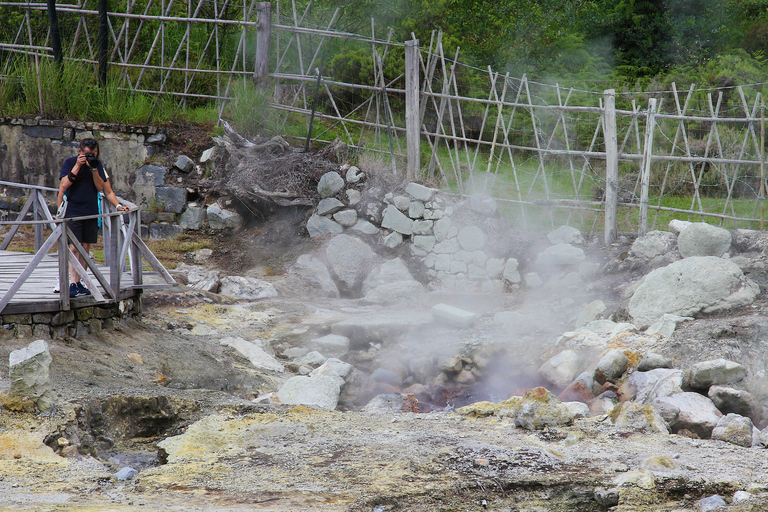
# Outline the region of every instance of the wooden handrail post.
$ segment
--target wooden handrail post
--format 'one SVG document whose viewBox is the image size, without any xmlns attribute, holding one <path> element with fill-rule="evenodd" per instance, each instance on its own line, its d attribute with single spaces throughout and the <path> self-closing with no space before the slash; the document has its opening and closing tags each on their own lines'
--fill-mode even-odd
<svg viewBox="0 0 768 512">
<path fill-rule="evenodd" d="M 648 230 L 647 214 L 648 206 L 650 179 L 653 150 L 653 144 L 655 125 L 655 115 L 657 104 L 657 100 L 652 97 L 649 101 L 648 115 L 646 122 L 646 130 L 644 140 L 644 147 L 641 174 L 640 220 L 639 221 L 639 236 L 644 236 Z"/>
<path fill-rule="evenodd" d="M 58 262 L 59 280 L 60 298 L 61 310 L 66 311 L 70 309 L 69 282 L 69 273 L 68 256 L 69 248 L 66 242 L 67 225 L 68 221 L 65 219 L 62 224 L 62 232 L 58 240 Z"/>
<path fill-rule="evenodd" d="M 43 220 L 43 216 L 41 211 L 40 204 L 38 197 L 39 191 L 34 189 L 30 195 L 30 198 L 33 202 L 33 217 L 35 221 Z M 43 243 L 43 224 L 34 224 L 35 251 L 39 250 Z"/>
<path fill-rule="evenodd" d="M 134 285 L 138 285 L 143 284 L 143 263 L 140 248 L 137 244 L 133 243 L 133 239 L 136 238 L 140 239 L 141 230 L 140 229 L 141 224 L 140 219 L 140 211 L 138 210 L 129 214 L 137 216 L 133 225 L 133 232 L 126 233 L 131 240 L 131 247 L 130 249 L 132 257 L 131 264 L 131 269 Z"/>
<path fill-rule="evenodd" d="M 407 159 L 407 178 L 410 182 L 416 179 L 420 170 L 420 114 L 419 43 L 418 39 L 405 42 L 405 84 L 406 96 L 405 105 L 406 127 Z"/>
<path fill-rule="evenodd" d="M 269 74 L 270 47 L 271 35 L 271 2 L 259 2 L 257 5 L 257 33 L 255 65 L 253 79 L 256 84 L 261 86 L 265 86 L 268 80 Z"/>
<path fill-rule="evenodd" d="M 615 101 L 615 89 L 604 90 L 604 104 L 605 109 L 603 123 L 606 158 L 605 216 L 604 240 L 607 245 L 617 240 L 617 213 L 618 191 L 618 146 Z"/>
<path fill-rule="evenodd" d="M 119 223 L 123 221 L 121 216 L 110 216 L 104 218 L 104 225 L 109 224 L 109 238 L 104 238 L 104 245 L 110 244 L 110 260 L 108 264 L 110 271 L 110 284 L 115 294 L 115 300 L 119 301 L 120 287 L 121 267 L 119 259 L 120 250 L 119 249 Z"/>
</svg>

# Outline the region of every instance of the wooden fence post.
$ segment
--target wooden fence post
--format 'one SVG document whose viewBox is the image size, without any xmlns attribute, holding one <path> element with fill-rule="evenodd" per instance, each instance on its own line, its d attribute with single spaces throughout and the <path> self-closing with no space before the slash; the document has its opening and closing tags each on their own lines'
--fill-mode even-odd
<svg viewBox="0 0 768 512">
<path fill-rule="evenodd" d="M 268 78 L 269 74 L 270 44 L 271 38 L 271 2 L 259 2 L 257 6 L 257 44 L 253 79 L 256 84 L 265 84 Z"/>
<path fill-rule="evenodd" d="M 615 99 L 615 89 L 604 90 L 604 119 L 603 123 L 606 158 L 606 179 L 605 202 L 605 217 L 604 240 L 606 244 L 614 242 L 617 238 L 617 212 L 618 190 L 618 150 Z"/>
<path fill-rule="evenodd" d="M 641 171 L 641 187 L 640 208 L 639 231 L 639 236 L 644 236 L 648 230 L 647 214 L 651 167 L 652 163 L 653 146 L 653 142 L 655 126 L 655 116 L 657 101 L 654 97 L 649 100 L 649 105 L 644 142 L 642 166 Z"/>
<path fill-rule="evenodd" d="M 420 170 L 420 86 L 419 69 L 420 65 L 419 56 L 419 40 L 405 41 L 405 83 L 406 97 L 405 106 L 407 153 L 407 178 L 410 182 L 416 179 Z"/>
</svg>

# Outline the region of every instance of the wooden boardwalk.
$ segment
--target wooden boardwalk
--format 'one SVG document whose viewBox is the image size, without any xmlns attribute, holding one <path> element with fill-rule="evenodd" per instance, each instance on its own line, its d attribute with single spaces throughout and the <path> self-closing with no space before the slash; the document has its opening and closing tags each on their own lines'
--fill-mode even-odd
<svg viewBox="0 0 768 512">
<path fill-rule="evenodd" d="M 60 297 L 59 293 L 54 293 L 54 288 L 58 280 L 58 257 L 57 253 L 51 253 L 39 264 L 17 292 L 1 314 L 11 314 L 45 312 L 57 312 L 61 310 Z M 6 251 L 0 251 L 0 297 L 3 296 L 33 258 L 33 253 Z M 130 273 L 124 272 L 121 281 L 120 299 L 135 297 L 141 293 L 139 286 L 148 288 L 156 286 L 153 273 L 143 272 L 145 284 L 137 286 L 133 285 Z M 110 301 L 96 301 L 91 295 L 72 299 L 72 308 L 94 305 L 115 303 Z M 109 275 L 109 268 L 105 265 L 97 265 L 101 272 Z M 107 292 L 99 285 L 97 280 L 93 279 L 105 297 Z"/>
</svg>

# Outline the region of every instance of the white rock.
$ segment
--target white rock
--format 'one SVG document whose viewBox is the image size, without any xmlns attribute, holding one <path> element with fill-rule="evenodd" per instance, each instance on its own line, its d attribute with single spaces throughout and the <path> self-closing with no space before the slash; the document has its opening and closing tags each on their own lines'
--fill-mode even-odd
<svg viewBox="0 0 768 512">
<path fill-rule="evenodd" d="M 414 200 L 410 202 L 408 210 L 408 216 L 412 219 L 418 219 L 422 217 L 424 213 L 425 207 L 423 202 Z"/>
<path fill-rule="evenodd" d="M 237 276 L 229 276 L 221 279 L 221 285 L 220 294 L 238 299 L 249 300 L 255 300 L 267 298 L 276 297 L 278 294 L 273 285 L 269 282 L 253 278 Z"/>
<path fill-rule="evenodd" d="M 673 219 L 668 224 L 669 229 L 673 234 L 678 235 L 687 227 L 693 223 L 688 221 Z"/>
<path fill-rule="evenodd" d="M 335 171 L 331 171 L 322 175 L 318 183 L 317 189 L 322 199 L 323 198 L 334 196 L 344 188 L 345 183 L 343 178 Z"/>
<path fill-rule="evenodd" d="M 347 227 L 351 227 L 355 225 L 357 221 L 357 212 L 353 209 L 346 209 L 333 214 L 333 219 L 341 225 Z"/>
<path fill-rule="evenodd" d="M 625 399 L 644 404 L 648 404 L 658 398 L 669 396 L 682 392 L 683 372 L 679 370 L 659 368 L 648 371 L 636 371 L 630 374 L 619 390 L 619 394 Z"/>
<path fill-rule="evenodd" d="M 359 239 L 348 235 L 341 234 L 336 236 L 329 241 L 325 250 L 326 258 L 330 272 L 340 290 L 354 290 L 361 286 L 373 263 L 375 255 L 370 247 Z"/>
<path fill-rule="evenodd" d="M 646 235 L 635 240 L 631 249 L 631 253 L 639 258 L 648 259 L 652 259 L 656 257 L 665 255 L 675 250 L 677 241 L 677 237 L 673 233 L 658 231 L 649 231 Z"/>
<path fill-rule="evenodd" d="M 522 279 L 518 270 L 518 260 L 514 258 L 509 258 L 505 264 L 502 276 L 506 281 L 515 284 L 521 283 Z"/>
<path fill-rule="evenodd" d="M 346 179 L 347 183 L 356 183 L 360 181 L 364 175 L 357 166 L 350 166 L 346 173 Z"/>
<path fill-rule="evenodd" d="M 436 242 L 434 236 L 428 235 L 415 235 L 412 237 L 412 241 L 415 246 L 429 253 L 433 248 Z"/>
<path fill-rule="evenodd" d="M 547 234 L 547 237 L 551 244 L 555 245 L 560 244 L 584 244 L 584 239 L 581 233 L 578 229 L 564 225 Z"/>
<path fill-rule="evenodd" d="M 564 350 L 543 363 L 538 369 L 538 373 L 552 384 L 559 388 L 564 388 L 570 384 L 581 372 L 582 361 L 578 353 L 572 350 Z"/>
<path fill-rule="evenodd" d="M 596 300 L 584 306 L 584 307 L 577 317 L 575 325 L 578 328 L 584 326 L 595 319 L 606 310 L 606 306 L 604 302 L 600 300 Z"/>
<path fill-rule="evenodd" d="M 365 295 L 364 300 L 374 304 L 401 305 L 404 306 L 417 304 L 419 297 L 425 290 L 422 284 L 413 280 L 407 281 L 398 281 L 381 285 L 372 289 Z"/>
<path fill-rule="evenodd" d="M 310 237 L 313 237 L 331 234 L 339 234 L 343 231 L 343 227 L 334 221 L 323 216 L 313 215 L 307 222 L 306 226 Z"/>
<path fill-rule="evenodd" d="M 733 413 L 730 413 L 725 416 L 721 417 L 712 432 L 712 439 L 726 442 L 748 448 L 752 446 L 753 430 L 753 424 L 750 418 Z"/>
<path fill-rule="evenodd" d="M 279 372 L 284 372 L 284 367 L 282 364 L 260 347 L 255 344 L 238 337 L 228 337 L 220 340 L 220 344 L 224 346 L 229 346 L 235 349 L 251 362 L 254 367 L 258 369 Z"/>
<path fill-rule="evenodd" d="M 433 306 L 431 310 L 432 314 L 436 319 L 445 321 L 457 327 L 466 328 L 472 326 L 477 319 L 477 315 L 471 312 L 445 304 L 440 304 Z"/>
<path fill-rule="evenodd" d="M 460 230 L 458 234 L 458 242 L 465 251 L 473 251 L 482 249 L 485 245 L 486 237 L 482 230 L 476 226 L 468 226 Z"/>
<path fill-rule="evenodd" d="M 234 229 L 239 227 L 243 222 L 242 217 L 236 212 L 229 210 L 223 209 L 216 203 L 214 203 L 206 209 L 206 215 L 211 229 Z"/>
<path fill-rule="evenodd" d="M 398 246 L 403 243 L 403 238 L 401 234 L 395 231 L 391 233 L 384 238 L 383 243 L 386 247 L 392 249 Z"/>
<path fill-rule="evenodd" d="M 706 389 L 713 385 L 732 384 L 742 381 L 746 376 L 747 372 L 746 368 L 741 364 L 721 358 L 713 360 L 707 361 L 695 364 L 691 369 L 691 387 L 695 388 Z"/>
<path fill-rule="evenodd" d="M 363 282 L 363 294 L 379 286 L 400 281 L 412 281 L 413 277 L 401 258 L 394 258 L 385 261 L 380 265 L 372 269 Z"/>
<path fill-rule="evenodd" d="M 412 229 L 412 235 L 432 235 L 432 227 L 435 221 L 427 220 L 415 220 Z"/>
<path fill-rule="evenodd" d="M 318 203 L 317 212 L 318 215 L 330 215 L 335 213 L 339 211 L 344 208 L 344 204 L 337 199 L 332 197 L 327 198 L 323 199 Z"/>
<path fill-rule="evenodd" d="M 536 265 L 545 268 L 559 267 L 573 265 L 577 265 L 585 260 L 585 255 L 582 249 L 569 244 L 558 244 L 550 247 L 539 254 L 536 259 Z"/>
<path fill-rule="evenodd" d="M 586 418 L 590 416 L 590 410 L 588 405 L 582 402 L 565 402 L 562 404 L 567 407 L 575 419 L 582 418 Z"/>
<path fill-rule="evenodd" d="M 52 359 L 46 341 L 39 339 L 20 349 L 12 351 L 9 356 L 9 366 L 10 388 L 9 392 L 10 396 L 26 397 L 34 401 L 41 411 L 45 411 L 53 407 L 53 390 L 49 375 L 49 370 Z"/>
<path fill-rule="evenodd" d="M 294 377 L 285 382 L 282 387 L 278 392 L 278 397 L 281 403 L 285 404 L 314 406 L 326 409 L 335 409 L 338 403 L 341 387 L 337 379 L 322 375 L 312 377 L 300 376 Z"/>
<path fill-rule="evenodd" d="M 678 249 L 683 258 L 695 256 L 708 256 L 721 257 L 729 250 L 732 242 L 732 237 L 730 231 L 722 228 L 705 223 L 693 223 L 688 226 L 679 234 L 677 239 Z"/>
<path fill-rule="evenodd" d="M 460 247 L 458 241 L 455 239 L 447 239 L 440 242 L 436 243 L 432 251 L 439 254 L 453 254 L 459 251 Z"/>
<path fill-rule="evenodd" d="M 505 269 L 505 264 L 504 260 L 496 258 L 488 258 L 485 264 L 485 270 L 487 274 L 490 279 L 496 279 L 501 276 Z"/>
<path fill-rule="evenodd" d="M 290 267 L 289 272 L 298 276 L 312 287 L 320 290 L 320 295 L 338 298 L 340 295 L 337 287 L 330 275 L 326 265 L 317 258 L 309 254 L 304 254 L 299 257 L 294 264 Z"/>
<path fill-rule="evenodd" d="M 358 219 L 356 223 L 352 227 L 351 229 L 358 232 L 371 235 L 378 233 L 378 229 L 375 225 L 368 221 L 364 219 Z"/>
<path fill-rule="evenodd" d="M 645 332 L 648 335 L 653 335 L 657 334 L 668 339 L 673 334 L 678 324 L 684 321 L 693 320 L 693 318 L 669 314 L 664 314 L 660 319 L 649 326 Z"/>
<path fill-rule="evenodd" d="M 354 189 L 347 189 L 345 192 L 350 206 L 357 205 L 361 200 L 362 195 L 358 190 Z"/>
<path fill-rule="evenodd" d="M 322 374 L 325 372 L 325 368 L 330 368 L 339 376 L 344 379 L 347 377 L 354 367 L 350 364 L 342 361 L 336 358 L 330 357 L 319 367 L 309 374 L 313 376 L 317 374 Z"/>
<path fill-rule="evenodd" d="M 349 353 L 350 341 L 348 337 L 332 334 L 330 334 L 322 337 L 313 339 L 309 342 L 308 346 L 310 349 L 318 351 L 327 357 L 341 357 Z"/>
<path fill-rule="evenodd" d="M 682 429 L 686 429 L 697 434 L 702 438 L 709 438 L 715 426 L 723 415 L 714 405 L 709 398 L 694 392 L 684 392 L 653 400 L 651 404 L 667 422 L 674 433 Z"/>
<path fill-rule="evenodd" d="M 410 182 L 406 187 L 406 192 L 412 197 L 417 200 L 424 202 L 429 201 L 432 197 L 435 191 L 435 190 L 424 186 L 414 182 Z"/>
<path fill-rule="evenodd" d="M 381 225 L 383 228 L 392 230 L 404 235 L 411 235 L 414 221 L 405 215 L 394 205 L 389 205 L 385 210 Z"/>
<path fill-rule="evenodd" d="M 437 242 L 441 242 L 450 238 L 450 233 L 454 227 L 450 218 L 446 217 L 438 220 L 434 221 L 434 232 Z"/>
<path fill-rule="evenodd" d="M 404 195 L 398 195 L 393 197 L 393 204 L 399 211 L 403 212 L 407 212 L 410 205 L 410 198 Z"/>
</svg>

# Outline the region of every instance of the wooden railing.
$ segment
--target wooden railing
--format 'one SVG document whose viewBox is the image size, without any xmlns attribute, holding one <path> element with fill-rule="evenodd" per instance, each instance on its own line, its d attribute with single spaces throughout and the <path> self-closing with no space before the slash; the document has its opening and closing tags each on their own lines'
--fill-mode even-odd
<svg viewBox="0 0 768 512">
<path fill-rule="evenodd" d="M 44 193 L 57 193 L 58 189 L 0 181 L 0 186 L 19 188 L 29 190 L 29 196 L 15 221 L 0 221 L 0 226 L 11 226 L 0 244 L 0 250 L 6 250 L 21 226 L 34 226 L 35 255 L 0 299 L 0 314 L 52 248 L 57 247 L 59 285 L 60 289 L 60 310 L 70 310 L 69 283 L 69 265 L 73 266 L 77 273 L 91 291 L 95 300 L 99 302 L 115 303 L 132 294 L 133 290 L 162 286 L 174 286 L 176 282 L 140 237 L 140 209 L 134 204 L 119 197 L 120 204 L 130 207 L 128 211 L 110 211 L 108 202 L 101 196 L 102 205 L 101 214 L 74 218 L 56 219 L 50 213 Z M 101 218 L 102 223 L 105 266 L 109 269 L 109 276 L 105 276 L 72 233 L 69 224 L 74 220 L 94 219 Z M 143 282 L 145 261 L 164 280 L 162 284 L 147 284 Z M 73 246 L 86 263 L 85 269 L 69 247 Z M 106 298 L 87 273 L 88 268 L 105 292 Z M 131 278 L 130 283 L 122 283 L 123 276 L 129 269 Z M 33 220 L 24 220 L 31 211 Z M 51 231 L 47 238 L 43 237 L 47 228 Z"/>
</svg>

